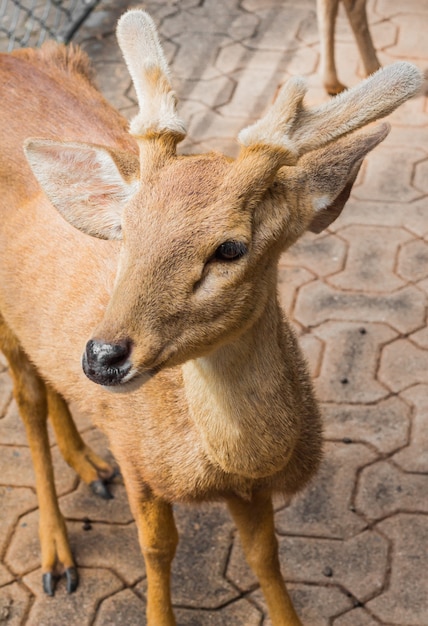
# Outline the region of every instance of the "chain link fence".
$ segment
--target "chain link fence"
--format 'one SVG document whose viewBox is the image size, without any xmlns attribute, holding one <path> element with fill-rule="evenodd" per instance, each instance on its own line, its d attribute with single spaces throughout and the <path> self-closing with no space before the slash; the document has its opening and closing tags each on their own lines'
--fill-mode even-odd
<svg viewBox="0 0 428 626">
<path fill-rule="evenodd" d="M 51 38 L 64 43 L 69 42 L 74 34 L 100 0 L 0 0 L 0 51 L 9 51 L 18 47 L 36 47 L 41 45 L 45 39 Z"/>
</svg>

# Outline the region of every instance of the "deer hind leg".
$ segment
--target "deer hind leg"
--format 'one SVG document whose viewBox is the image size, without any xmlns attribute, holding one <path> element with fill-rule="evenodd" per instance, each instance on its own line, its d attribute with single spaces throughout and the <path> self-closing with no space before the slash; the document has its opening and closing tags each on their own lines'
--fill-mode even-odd
<svg viewBox="0 0 428 626">
<path fill-rule="evenodd" d="M 281 574 L 278 553 L 278 543 L 275 534 L 273 509 L 271 495 L 263 492 L 258 492 L 253 494 L 251 501 L 245 501 L 237 497 L 226 499 L 229 509 L 239 532 L 246 558 L 251 568 L 257 577 L 268 606 L 268 610 L 273 626 L 303 626 L 294 609 Z"/>
<path fill-rule="evenodd" d="M 335 60 L 335 49 L 334 45 L 335 27 L 339 0 L 317 0 L 317 17 L 320 41 L 321 75 L 324 87 L 330 95 L 334 95 L 342 91 L 346 88 L 338 79 Z"/>
<path fill-rule="evenodd" d="M 45 385 L 21 348 L 17 340 L 0 317 L 0 347 L 8 360 L 14 384 L 14 395 L 25 426 L 34 468 L 39 509 L 39 530 L 44 591 L 49 595 L 54 595 L 56 577 L 64 572 L 66 578 L 67 590 L 70 594 L 77 588 L 78 578 L 69 543 L 65 523 L 59 508 L 54 481 L 54 475 L 47 428 L 47 397 Z"/>
<path fill-rule="evenodd" d="M 367 76 L 371 74 L 380 68 L 380 64 L 378 60 L 369 29 L 366 10 L 366 0 L 343 0 L 346 12 L 353 31 Z"/>
<path fill-rule="evenodd" d="M 94 493 L 105 499 L 113 498 L 108 489 L 107 484 L 117 473 L 113 467 L 93 452 L 91 448 L 84 443 L 75 425 L 69 409 L 63 397 L 47 385 L 49 418 L 54 429 L 57 442 L 63 457 L 68 464 L 72 467 L 85 483 L 89 485 Z"/>
</svg>

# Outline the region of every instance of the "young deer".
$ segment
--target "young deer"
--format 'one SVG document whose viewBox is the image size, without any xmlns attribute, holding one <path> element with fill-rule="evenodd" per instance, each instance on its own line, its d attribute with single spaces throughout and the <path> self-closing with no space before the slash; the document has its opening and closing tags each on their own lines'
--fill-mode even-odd
<svg viewBox="0 0 428 626">
<path fill-rule="evenodd" d="M 334 43 L 335 24 L 338 10 L 339 0 L 317 0 L 317 15 L 320 38 L 321 66 L 321 75 L 325 89 L 331 95 L 337 94 L 345 89 L 344 85 L 338 80 L 335 61 Z M 370 75 L 381 67 L 370 35 L 366 11 L 366 0 L 342 0 L 344 6 L 360 52 L 366 75 Z"/>
<path fill-rule="evenodd" d="M 170 503 L 225 498 L 241 535 L 246 555 L 261 584 L 274 625 L 301 625 L 281 578 L 271 499 L 272 491 L 292 493 L 303 487 L 317 469 L 322 451 L 320 418 L 307 370 L 290 326 L 279 308 L 276 289 L 278 255 L 309 229 L 318 233 L 340 214 L 364 156 L 389 133 L 386 123 L 356 135 L 349 133 L 388 113 L 418 90 L 422 77 L 413 65 L 402 63 L 391 66 L 326 105 L 308 110 L 303 103 L 305 86 L 301 79 L 290 80 L 262 120 L 240 132 L 241 153 L 235 161 L 217 153 L 177 157 L 176 146 L 185 134 L 154 25 L 147 13 L 136 10 L 126 13 L 118 24 L 118 39 L 135 86 L 140 109 L 128 132 L 125 120 L 107 104 L 90 80 L 86 58 L 79 50 L 48 44 L 38 51 L 25 50 L 1 56 L 0 75 L 3 86 L 1 124 L 0 341 L 14 379 L 16 400 L 26 427 L 36 474 L 44 589 L 53 594 L 55 574 L 66 572 L 68 592 L 77 588 L 77 576 L 55 492 L 46 423 L 49 414 L 61 451 L 85 482 L 98 485 L 114 472 L 81 441 L 66 404 L 75 401 L 105 432 L 122 471 L 146 563 L 148 583 L 147 612 L 149 625 L 170 626 L 175 623 L 170 598 L 170 566 L 178 540 Z M 21 152 L 25 138 L 40 133 L 44 139 L 26 139 L 25 151 L 31 170 Z"/>
</svg>

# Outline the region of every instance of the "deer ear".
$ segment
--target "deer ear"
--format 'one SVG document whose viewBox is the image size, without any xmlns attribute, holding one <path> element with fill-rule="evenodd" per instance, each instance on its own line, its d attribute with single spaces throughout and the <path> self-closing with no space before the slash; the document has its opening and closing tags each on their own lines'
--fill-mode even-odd
<svg viewBox="0 0 428 626">
<path fill-rule="evenodd" d="M 138 183 L 135 179 L 124 178 L 111 151 L 105 148 L 81 143 L 66 143 L 47 140 L 29 139 L 24 146 L 26 157 L 34 174 L 45 193 L 54 206 L 69 223 L 86 234 L 103 239 L 121 239 L 121 224 L 123 207 L 136 191 Z"/>
<path fill-rule="evenodd" d="M 287 168 L 288 174 L 284 182 L 288 189 L 288 195 L 293 203 L 293 196 L 300 205 L 305 197 L 305 211 L 309 212 L 309 219 L 307 229 L 314 233 L 318 233 L 325 229 L 339 216 L 347 201 L 363 160 L 365 156 L 385 138 L 389 132 L 390 126 L 386 123 L 382 123 L 369 131 L 347 136 L 318 150 L 308 153 L 302 157 L 294 168 Z"/>
</svg>

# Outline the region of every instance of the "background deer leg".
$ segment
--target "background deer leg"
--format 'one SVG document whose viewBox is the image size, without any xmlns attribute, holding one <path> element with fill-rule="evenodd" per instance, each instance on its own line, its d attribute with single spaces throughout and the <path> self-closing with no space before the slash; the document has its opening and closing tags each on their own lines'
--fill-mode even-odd
<svg viewBox="0 0 428 626">
<path fill-rule="evenodd" d="M 82 439 L 77 429 L 65 400 L 49 386 L 47 386 L 48 398 L 48 407 L 49 417 L 53 426 L 57 442 L 63 457 L 68 464 L 72 467 L 85 483 L 87 483 L 96 494 L 106 499 L 112 498 L 106 483 L 116 475 L 116 470 L 94 452 Z"/>
<path fill-rule="evenodd" d="M 380 68 L 380 64 L 378 60 L 369 29 L 366 10 L 366 0 L 343 0 L 344 6 L 356 40 L 366 73 L 368 76 Z"/>
<path fill-rule="evenodd" d="M 339 0 L 317 0 L 317 17 L 320 41 L 320 55 L 321 75 L 324 87 L 330 95 L 334 95 L 344 90 L 345 86 L 339 81 L 336 70 L 334 44 L 335 25 L 338 9 Z"/>
<path fill-rule="evenodd" d="M 303 626 L 295 611 L 287 591 L 281 574 L 278 553 L 278 543 L 275 534 L 273 508 L 270 494 L 258 492 L 253 494 L 251 501 L 245 501 L 237 497 L 227 499 L 227 503 L 235 523 L 238 529 L 246 558 L 251 568 L 257 577 L 266 600 L 270 617 L 274 626 Z"/>
<path fill-rule="evenodd" d="M 0 318 L 0 346 L 8 361 L 14 384 L 14 395 L 25 426 L 34 468 L 39 509 L 39 530 L 44 591 L 49 595 L 54 595 L 55 578 L 64 572 L 66 576 L 67 590 L 70 594 L 77 588 L 78 578 L 69 544 L 65 522 L 59 509 L 54 481 L 54 476 L 47 427 L 47 399 L 45 386 L 12 334 Z"/>
</svg>

